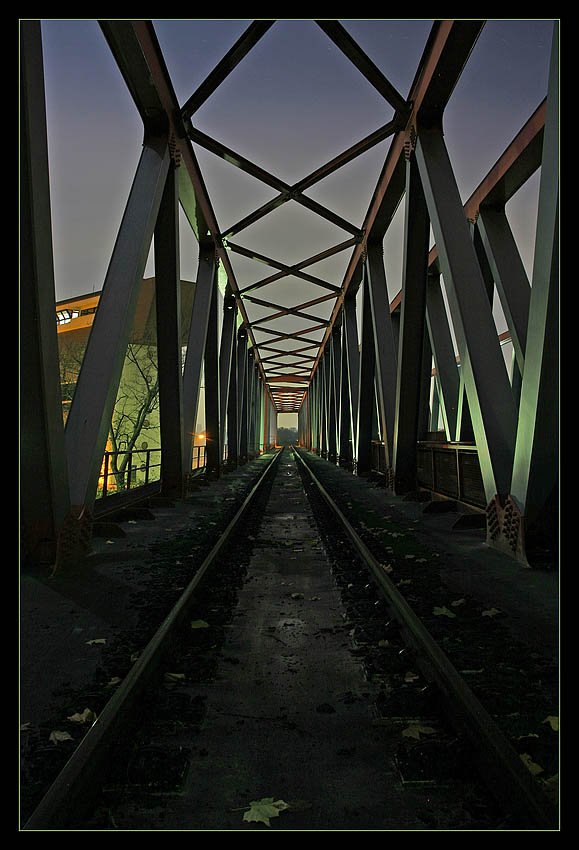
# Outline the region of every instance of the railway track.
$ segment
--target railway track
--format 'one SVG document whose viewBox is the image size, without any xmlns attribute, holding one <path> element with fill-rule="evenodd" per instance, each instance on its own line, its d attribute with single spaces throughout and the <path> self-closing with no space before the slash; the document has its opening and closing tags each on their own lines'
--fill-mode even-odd
<svg viewBox="0 0 579 850">
<path fill-rule="evenodd" d="M 193 574 L 178 601 L 147 644 L 26 823 L 24 829 L 177 829 L 182 830 L 279 828 L 291 829 L 555 829 L 554 809 L 511 745 L 415 614 L 391 578 L 383 560 L 378 560 L 305 462 L 303 453 L 286 451 L 276 454 L 216 543 Z"/>
</svg>

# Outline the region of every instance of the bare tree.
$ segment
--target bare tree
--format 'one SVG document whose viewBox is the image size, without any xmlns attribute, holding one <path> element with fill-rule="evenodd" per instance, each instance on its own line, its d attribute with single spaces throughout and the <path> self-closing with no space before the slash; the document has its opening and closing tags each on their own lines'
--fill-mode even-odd
<svg viewBox="0 0 579 850">
<path fill-rule="evenodd" d="M 125 489 L 127 472 L 133 452 L 141 449 L 138 443 L 140 437 L 151 435 L 156 438 L 158 432 L 158 422 L 154 416 L 159 401 L 158 384 L 157 350 L 155 345 L 147 342 L 137 343 L 131 342 L 128 346 L 109 432 L 110 460 L 110 471 L 114 474 L 117 490 Z M 59 336 L 60 368 L 64 422 L 66 419 L 80 371 L 87 340 L 67 339 L 67 333 Z"/>
<path fill-rule="evenodd" d="M 158 425 L 152 422 L 150 416 L 158 409 L 159 397 L 157 358 L 157 348 L 152 345 L 143 345 L 131 343 L 128 347 L 123 372 L 120 383 L 109 433 L 112 452 L 111 457 L 111 470 L 114 474 L 119 490 L 125 487 L 125 474 L 131 460 L 131 453 L 137 448 L 137 441 L 143 435 L 158 433 Z"/>
</svg>

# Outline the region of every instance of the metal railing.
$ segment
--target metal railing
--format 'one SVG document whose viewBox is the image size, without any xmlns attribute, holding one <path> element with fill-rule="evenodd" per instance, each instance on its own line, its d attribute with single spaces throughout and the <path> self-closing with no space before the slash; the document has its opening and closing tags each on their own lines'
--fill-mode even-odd
<svg viewBox="0 0 579 850">
<path fill-rule="evenodd" d="M 480 508 L 486 508 L 486 500 L 476 446 L 463 443 L 447 443 L 435 441 L 426 441 L 418 443 L 417 458 L 417 481 L 418 485 L 437 493 Z"/>
<path fill-rule="evenodd" d="M 103 499 L 114 494 L 124 493 L 160 480 L 161 458 L 161 449 L 141 449 L 128 452 L 119 451 L 115 452 L 105 452 L 97 489 L 97 499 Z M 206 464 L 206 446 L 193 446 L 191 471 L 203 469 Z M 123 468 L 119 468 L 124 463 Z"/>
</svg>

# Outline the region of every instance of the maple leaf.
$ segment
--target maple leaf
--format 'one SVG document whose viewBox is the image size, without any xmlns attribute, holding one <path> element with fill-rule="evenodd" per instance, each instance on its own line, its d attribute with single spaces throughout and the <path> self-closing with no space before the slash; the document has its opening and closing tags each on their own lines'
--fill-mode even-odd
<svg viewBox="0 0 579 850">
<path fill-rule="evenodd" d="M 56 730 L 50 733 L 49 740 L 51 741 L 56 745 L 60 741 L 73 740 L 71 735 L 67 732 L 59 731 Z"/>
<path fill-rule="evenodd" d="M 539 765 L 533 762 L 531 756 L 526 753 L 520 755 L 521 759 L 526 766 L 533 775 L 536 775 L 543 772 L 543 768 Z"/>
<path fill-rule="evenodd" d="M 243 820 L 249 822 L 262 822 L 270 827 L 270 818 L 279 816 L 279 812 L 290 807 L 282 800 L 274 801 L 273 797 L 263 798 L 258 801 L 251 801 L 249 810 L 244 813 Z"/>
<path fill-rule="evenodd" d="M 419 724 L 412 724 L 402 731 L 402 735 L 406 737 L 412 737 L 420 740 L 420 734 L 434 734 L 436 730 L 431 727 L 423 726 Z"/>
<path fill-rule="evenodd" d="M 96 715 L 90 708 L 86 708 L 82 713 L 76 713 L 72 715 L 67 717 L 67 719 L 73 722 L 82 724 L 90 722 L 94 722 L 96 719 Z"/>
<path fill-rule="evenodd" d="M 457 616 L 447 608 L 444 606 L 442 607 L 434 607 L 433 614 L 440 616 L 446 616 L 450 618 L 454 618 Z"/>
<path fill-rule="evenodd" d="M 172 682 L 181 681 L 185 679 L 185 673 L 176 673 L 166 672 L 164 676 L 166 682 Z"/>
</svg>

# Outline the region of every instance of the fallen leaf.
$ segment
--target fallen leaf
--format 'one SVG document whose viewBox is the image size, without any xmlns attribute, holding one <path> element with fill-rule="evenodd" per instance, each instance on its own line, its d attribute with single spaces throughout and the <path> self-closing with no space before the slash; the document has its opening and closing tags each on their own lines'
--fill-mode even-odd
<svg viewBox="0 0 579 850">
<path fill-rule="evenodd" d="M 412 554 L 406 554 L 405 557 L 405 559 L 413 559 L 416 557 Z"/>
<path fill-rule="evenodd" d="M 383 564 L 381 565 L 384 571 L 389 574 L 393 572 L 393 568 L 391 564 L 388 564 L 386 565 Z"/>
<path fill-rule="evenodd" d="M 433 614 L 439 616 L 444 616 L 455 619 L 456 615 L 444 606 L 440 607 L 434 607 Z"/>
<path fill-rule="evenodd" d="M 59 742 L 67 740 L 73 740 L 73 739 L 69 732 L 57 731 L 56 730 L 50 733 L 49 740 L 52 741 L 55 745 Z"/>
<path fill-rule="evenodd" d="M 477 670 L 475 669 L 470 669 L 460 670 L 461 674 L 479 674 L 483 672 L 484 672 L 484 668 L 481 668 Z"/>
<path fill-rule="evenodd" d="M 310 601 L 319 601 L 320 599 L 320 597 L 318 596 L 312 596 L 314 597 L 310 597 Z"/>
<path fill-rule="evenodd" d="M 135 652 L 137 653 L 133 653 L 130 657 L 130 661 L 132 662 L 136 662 L 140 656 L 140 652 Z"/>
<path fill-rule="evenodd" d="M 170 682 L 181 681 L 185 679 L 185 673 L 165 673 L 164 677 L 166 682 Z"/>
<path fill-rule="evenodd" d="M 553 731 L 559 731 L 559 723 L 558 716 L 549 716 L 542 722 L 545 723 L 549 723 Z"/>
<path fill-rule="evenodd" d="M 538 782 L 539 781 L 543 787 L 545 791 L 552 801 L 552 802 L 557 803 L 558 799 L 558 774 L 556 774 L 548 779 L 539 778 Z"/>
<path fill-rule="evenodd" d="M 20 725 L 20 731 L 27 731 L 31 728 L 31 724 L 30 722 L 26 722 Z"/>
<path fill-rule="evenodd" d="M 406 682 L 411 682 L 416 681 L 420 677 L 412 671 L 408 671 L 405 675 L 404 680 Z"/>
<path fill-rule="evenodd" d="M 402 731 L 402 735 L 406 737 L 410 737 L 414 738 L 419 739 L 421 734 L 434 734 L 436 730 L 431 727 L 425 726 L 418 724 L 412 724 Z"/>
<path fill-rule="evenodd" d="M 90 645 L 101 644 L 106 644 L 106 639 L 91 639 L 93 640 L 86 641 L 86 644 Z"/>
<path fill-rule="evenodd" d="M 408 585 L 412 583 L 412 580 L 410 579 L 403 579 L 397 583 L 397 586 L 403 586 Z"/>
<path fill-rule="evenodd" d="M 116 676 L 110 679 L 106 686 L 108 688 L 112 687 L 118 684 L 122 681 L 121 677 Z"/>
<path fill-rule="evenodd" d="M 465 603 L 467 601 L 463 598 L 450 602 L 453 607 L 457 607 Z"/>
<path fill-rule="evenodd" d="M 533 762 L 531 756 L 526 753 L 520 755 L 521 759 L 530 772 L 534 775 L 536 775 L 543 772 L 543 768 L 539 765 Z"/>
<path fill-rule="evenodd" d="M 291 598 L 295 600 L 304 598 L 303 594 L 299 593 L 293 593 L 292 595 L 291 593 Z"/>
<path fill-rule="evenodd" d="M 67 717 L 69 721 L 81 724 L 92 722 L 96 721 L 96 715 L 90 708 L 86 708 L 82 713 L 76 713 L 72 715 Z"/>
<path fill-rule="evenodd" d="M 388 640 L 384 639 L 383 639 L 379 641 L 378 646 L 383 647 L 388 647 L 390 644 Z"/>
<path fill-rule="evenodd" d="M 425 558 L 418 558 L 417 561 L 417 563 L 426 563 L 427 561 L 427 559 Z"/>
<path fill-rule="evenodd" d="M 290 807 L 282 800 L 274 801 L 273 797 L 268 798 L 263 798 L 258 801 L 251 801 L 249 810 L 244 813 L 243 820 L 249 822 L 262 822 L 270 827 L 270 818 L 279 816 L 279 812 Z"/>
<path fill-rule="evenodd" d="M 107 539 L 106 544 L 113 544 L 116 542 L 112 540 L 108 540 Z"/>
<path fill-rule="evenodd" d="M 493 617 L 503 612 L 500 611 L 500 610 L 493 607 L 489 609 L 482 612 L 482 616 Z"/>
<path fill-rule="evenodd" d="M 192 623 L 191 624 L 191 629 L 209 628 L 209 624 L 205 621 L 201 619 L 190 622 Z"/>
</svg>

